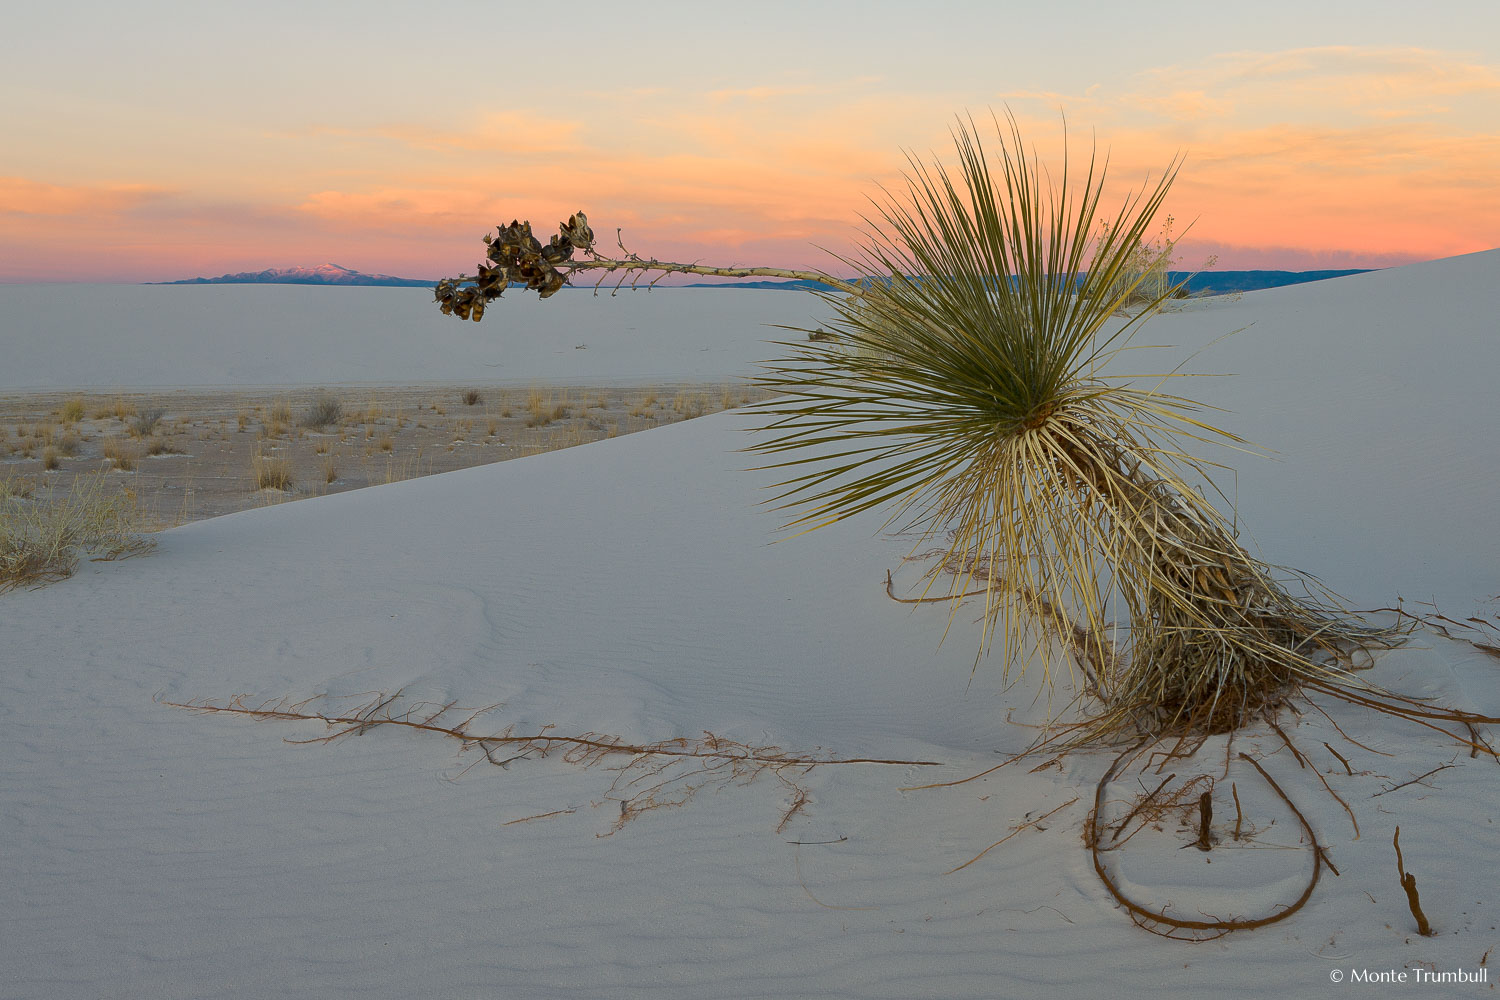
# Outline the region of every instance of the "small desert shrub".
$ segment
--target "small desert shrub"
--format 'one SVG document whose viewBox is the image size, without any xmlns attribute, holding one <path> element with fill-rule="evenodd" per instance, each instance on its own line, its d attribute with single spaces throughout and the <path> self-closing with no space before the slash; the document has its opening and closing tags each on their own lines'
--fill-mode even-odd
<svg viewBox="0 0 1500 1000">
<path fill-rule="evenodd" d="M 473 406 L 481 404 L 483 400 L 482 394 L 477 389 L 467 389 L 462 394 L 462 401 L 465 406 Z"/>
<path fill-rule="evenodd" d="M 384 435 L 379 439 L 378 444 L 379 449 L 384 452 L 391 452 L 393 449 L 393 439 L 388 435 Z"/>
<path fill-rule="evenodd" d="M 47 502 L 24 499 L 31 494 L 8 482 L 0 485 L 0 593 L 19 586 L 38 585 L 71 576 L 82 554 L 105 560 L 136 554 L 152 547 L 154 541 L 140 537 L 146 527 L 133 493 L 113 493 L 105 489 L 103 474 L 77 478 L 67 496 Z"/>
<path fill-rule="evenodd" d="M 42 459 L 44 469 L 50 471 L 58 469 L 60 465 L 59 455 L 56 448 L 49 446 L 44 449 Z"/>
<path fill-rule="evenodd" d="M 54 443 L 59 454 L 70 458 L 78 454 L 80 446 L 80 439 L 76 434 L 67 433 L 56 439 Z"/>
<path fill-rule="evenodd" d="M 123 398 L 117 398 L 113 404 L 110 413 L 117 419 L 124 421 L 136 414 L 136 406 L 131 402 Z"/>
<path fill-rule="evenodd" d="M 83 397 L 75 397 L 66 401 L 61 408 L 59 416 L 63 423 L 75 423 L 82 419 L 86 411 L 86 405 Z"/>
<path fill-rule="evenodd" d="M 291 424 L 293 419 L 290 403 L 286 398 L 280 398 L 272 402 L 269 415 L 270 421 L 274 423 Z"/>
<path fill-rule="evenodd" d="M 252 457 L 252 475 L 256 488 L 261 490 L 272 489 L 290 493 L 294 480 L 289 460 L 283 457 L 258 454 Z"/>
<path fill-rule="evenodd" d="M 327 454 L 322 461 L 322 471 L 325 483 L 332 484 L 338 477 L 338 473 L 336 459 L 332 454 Z"/>
<path fill-rule="evenodd" d="M 1128 250 L 1124 266 L 1109 288 L 1110 294 L 1119 298 L 1129 305 L 1159 304 L 1163 299 L 1186 297 L 1186 284 L 1174 287 L 1171 282 L 1169 272 L 1176 262 L 1172 256 L 1177 241 L 1172 236 L 1174 218 L 1167 215 L 1158 236 L 1152 242 L 1138 236 Z M 1110 240 L 1110 223 L 1101 223 L 1097 245 L 1106 247 Z M 1098 259 L 1089 266 L 1098 267 Z"/>
<path fill-rule="evenodd" d="M 101 455 L 113 463 L 113 467 L 122 471 L 130 471 L 135 467 L 135 463 L 140 457 L 139 452 L 136 448 L 123 440 L 118 438 L 106 438 L 101 445 Z"/>
<path fill-rule="evenodd" d="M 139 411 L 130 422 L 130 428 L 132 433 L 139 437 L 145 438 L 151 435 L 166 411 L 160 407 L 151 407 Z"/>
<path fill-rule="evenodd" d="M 236 418 L 237 428 L 240 433 L 246 431 L 248 424 L 251 418 L 251 414 L 247 411 L 242 410 L 237 413 Z"/>
<path fill-rule="evenodd" d="M 321 439 L 314 443 L 314 452 L 321 455 L 329 452 L 332 444 L 326 439 Z"/>
<path fill-rule="evenodd" d="M 330 395 L 322 395 L 312 402 L 299 421 L 300 426 L 308 428 L 322 428 L 339 423 L 343 415 L 343 407 L 339 399 Z"/>
</svg>

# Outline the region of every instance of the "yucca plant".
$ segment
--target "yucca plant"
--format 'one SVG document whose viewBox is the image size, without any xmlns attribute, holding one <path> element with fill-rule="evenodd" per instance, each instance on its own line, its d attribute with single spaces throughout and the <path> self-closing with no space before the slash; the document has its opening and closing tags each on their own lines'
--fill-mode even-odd
<svg viewBox="0 0 1500 1000">
<path fill-rule="evenodd" d="M 979 656 L 996 646 L 1006 671 L 1036 655 L 1046 671 L 1053 655 L 1036 626 L 1066 637 L 1080 654 L 1101 709 L 1077 733 L 1078 742 L 1117 733 L 1215 732 L 1237 727 L 1299 679 L 1341 688 L 1358 685 L 1345 668 L 1350 647 L 1383 641 L 1385 634 L 1349 620 L 1310 578 L 1263 564 L 1239 545 L 1232 523 L 1204 497 L 1215 494 L 1208 464 L 1193 457 L 1189 447 L 1211 441 L 1240 447 L 1241 439 L 1200 419 L 1204 407 L 1162 388 L 1181 376 L 1125 377 L 1113 371 L 1133 332 L 1174 289 L 1159 287 L 1132 318 L 1110 319 L 1141 293 L 1142 271 L 1132 263 L 1175 178 L 1177 163 L 1109 218 L 1100 210 L 1105 170 L 1093 155 L 1080 182 L 1065 163 L 1055 186 L 1023 145 L 1015 121 L 995 121 L 996 143 L 987 151 L 971 119 L 955 126 L 957 169 L 912 160 L 906 195 L 881 207 L 859 252 L 839 260 L 856 278 L 774 268 L 729 269 L 600 255 L 581 212 L 544 249 L 523 222 L 502 228 L 476 278 L 445 279 L 437 288 L 443 310 L 475 318 L 514 281 L 551 295 L 576 270 L 717 274 L 814 278 L 837 317 L 764 374 L 766 434 L 751 448 L 787 474 L 776 500 L 793 512 L 793 526 L 809 530 L 873 509 L 890 509 L 889 520 L 941 539 L 951 598 L 982 594 L 985 609 Z"/>
<path fill-rule="evenodd" d="M 859 255 L 843 260 L 862 277 L 858 297 L 826 296 L 836 312 L 831 340 L 799 345 L 792 360 L 774 365 L 763 382 L 779 394 L 766 405 L 775 435 L 754 447 L 803 471 L 787 482 L 782 498 L 802 509 L 796 523 L 811 528 L 893 504 L 892 519 L 943 539 L 952 595 L 981 592 L 985 605 L 981 652 L 996 640 L 1006 670 L 1035 651 L 1046 670 L 1052 645 L 1035 641 L 1034 623 L 1079 643 L 1102 709 L 1087 737 L 1129 727 L 1153 733 L 1235 728 L 1298 677 L 1340 675 L 1339 655 L 1377 633 L 1343 619 L 1324 595 L 1295 597 L 1236 541 L 1234 528 L 1198 490 L 1213 492 L 1209 469 L 1186 446 L 1209 440 L 1242 446 L 1241 439 L 1198 418 L 1204 407 L 1161 389 L 1179 376 L 1124 377 L 1112 372 L 1133 331 L 1173 290 L 1159 287 L 1132 318 L 1112 323 L 1146 278 L 1135 260 L 1176 174 L 1176 164 L 1107 220 L 1100 219 L 1104 172 L 1094 157 L 1077 185 L 1065 159 L 1059 184 L 1050 187 L 1011 119 L 991 158 L 970 121 L 956 129 L 957 171 L 912 162 L 907 198 L 884 205 Z"/>
</svg>

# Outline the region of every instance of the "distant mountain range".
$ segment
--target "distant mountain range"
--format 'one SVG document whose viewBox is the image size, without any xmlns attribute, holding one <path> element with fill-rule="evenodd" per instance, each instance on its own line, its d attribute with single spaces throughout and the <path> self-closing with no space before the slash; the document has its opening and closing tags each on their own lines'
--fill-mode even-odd
<svg viewBox="0 0 1500 1000">
<path fill-rule="evenodd" d="M 149 284 L 213 284 L 236 283 L 368 286 L 430 287 L 435 284 L 435 280 L 403 278 L 382 274 L 370 274 L 330 263 L 312 267 L 272 268 L 256 272 L 242 272 L 207 278 L 201 277 L 165 282 L 153 282 Z"/>
<path fill-rule="evenodd" d="M 367 286 L 432 287 L 436 280 L 404 278 L 381 274 L 369 274 L 330 263 L 312 267 L 272 268 L 256 272 L 241 272 L 209 278 L 202 277 L 150 284 L 289 284 Z M 1208 295 L 1250 291 L 1362 273 L 1368 269 L 1289 271 L 1265 270 L 1185 272 L 1168 272 L 1172 282 L 1186 281 L 1188 293 L 1198 295 Z M 822 287 L 815 282 L 804 280 L 764 280 L 723 283 L 700 283 L 675 287 L 804 290 Z"/>
<path fill-rule="evenodd" d="M 1168 272 L 1170 283 L 1186 282 L 1187 292 L 1194 295 L 1211 295 L 1250 291 L 1321 280 L 1361 273 L 1372 269 L 1346 269 L 1338 270 L 1293 271 L 1261 270 L 1186 272 Z M 699 288 L 716 287 L 732 287 L 744 289 L 805 290 L 824 288 L 819 283 L 806 280 L 760 280 L 723 283 L 705 283 L 682 286 Z"/>
</svg>

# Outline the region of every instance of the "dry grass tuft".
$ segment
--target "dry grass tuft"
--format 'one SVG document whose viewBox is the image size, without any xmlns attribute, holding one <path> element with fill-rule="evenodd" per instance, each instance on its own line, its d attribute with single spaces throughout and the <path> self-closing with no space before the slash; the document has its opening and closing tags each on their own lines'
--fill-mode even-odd
<svg viewBox="0 0 1500 1000">
<path fill-rule="evenodd" d="M 145 450 L 146 454 L 151 456 L 183 454 L 182 450 L 163 438 L 153 437 L 146 443 Z"/>
<path fill-rule="evenodd" d="M 103 457 L 111 461 L 113 468 L 122 471 L 132 471 L 140 457 L 140 449 L 120 438 L 107 438 L 101 444 L 101 453 Z"/>
<path fill-rule="evenodd" d="M 708 403 L 705 397 L 699 393 L 689 393 L 684 391 L 676 394 L 673 403 L 673 410 L 685 419 L 692 419 L 702 415 L 706 412 Z"/>
<path fill-rule="evenodd" d="M 285 457 L 257 454 L 252 457 L 252 476 L 256 489 L 263 490 L 268 489 L 289 492 L 293 489 L 294 479 L 290 461 Z"/>
<path fill-rule="evenodd" d="M 553 401 L 550 392 L 546 393 L 534 386 L 528 393 L 527 403 L 528 415 L 525 422 L 527 427 L 543 427 L 568 415 L 569 405 L 565 395 L 558 401 Z"/>
<path fill-rule="evenodd" d="M 103 472 L 75 480 L 70 492 L 62 497 L 38 498 L 29 484 L 7 480 L 0 484 L 0 593 L 17 587 L 42 585 L 72 575 L 81 556 L 87 554 L 100 561 L 142 553 L 154 546 L 154 540 L 140 537 L 147 529 L 133 492 L 114 493 L 105 489 Z"/>
<path fill-rule="evenodd" d="M 483 395 L 476 389 L 465 389 L 461 395 L 462 405 L 469 406 L 475 406 L 483 403 Z"/>
<path fill-rule="evenodd" d="M 9 501 L 30 499 L 34 494 L 36 487 L 35 482 L 28 478 L 8 476 L 0 481 L 0 506 Z"/>
<path fill-rule="evenodd" d="M 65 423 L 76 423 L 84 417 L 86 410 L 85 400 L 81 397 L 74 397 L 64 402 L 59 413 L 60 420 Z"/>
</svg>

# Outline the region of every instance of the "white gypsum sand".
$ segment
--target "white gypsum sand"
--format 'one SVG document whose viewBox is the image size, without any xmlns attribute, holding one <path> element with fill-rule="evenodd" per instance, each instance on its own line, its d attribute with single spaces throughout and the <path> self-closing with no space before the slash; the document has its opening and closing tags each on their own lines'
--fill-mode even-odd
<svg viewBox="0 0 1500 1000">
<path fill-rule="evenodd" d="M 772 476 L 744 471 L 751 415 L 738 410 L 566 451 L 203 521 L 164 533 L 149 557 L 86 565 L 70 581 L 0 597 L 0 969 L 0 995 L 418 996 L 1153 996 L 1323 992 L 1333 970 L 1476 971 L 1495 945 L 1496 763 L 1431 730 L 1334 702 L 1278 721 L 1312 765 L 1303 769 L 1269 726 L 1240 732 L 1232 750 L 1254 755 L 1300 807 L 1338 869 L 1287 922 L 1194 947 L 1134 927 L 1097 880 L 1079 834 L 1112 753 L 1079 753 L 1034 771 L 1035 760 L 947 790 L 900 789 L 979 773 L 1030 743 L 1047 702 L 1029 679 L 1007 690 L 984 661 L 970 679 L 979 613 L 958 612 L 945 644 L 946 605 L 896 605 L 883 591 L 887 568 L 905 597 L 922 573 L 874 516 L 771 545 L 778 517 L 756 506 Z M 1236 373 L 1194 386 L 1194 395 L 1234 410 L 1217 422 L 1277 451 L 1275 461 L 1224 452 L 1242 519 L 1267 559 L 1316 573 L 1360 608 L 1429 600 L 1456 621 L 1500 615 L 1500 537 L 1490 521 L 1500 473 L 1494 460 L 1499 251 L 1197 304 L 1153 321 L 1140 340 L 1197 347 L 1253 323 L 1192 361 L 1195 370 Z M 402 704 L 496 705 L 479 730 L 617 735 L 637 744 L 712 733 L 749 745 L 850 756 L 943 761 L 942 768 L 866 765 L 818 768 L 796 778 L 810 800 L 778 831 L 795 793 L 775 779 L 702 792 L 681 808 L 646 811 L 620 826 L 622 790 L 605 764 L 579 768 L 559 752 L 493 767 L 444 736 L 379 727 L 324 745 L 285 744 L 328 733 L 320 724 L 191 714 L 162 702 L 331 698 L 308 707 L 351 706 L 400 690 Z M 1107 791 L 1105 819 L 1116 823 L 1169 773 L 1215 777 L 1213 851 L 1194 851 L 1196 802 L 1186 800 L 1106 857 L 1130 895 L 1183 915 L 1258 916 L 1295 899 L 1313 865 L 1297 822 L 1259 776 L 1216 738 L 1191 760 L 1122 775 Z M 1500 712 L 1499 660 L 1426 630 L 1377 660 L 1369 676 L 1393 690 L 1492 715 Z M 1436 937 L 1419 937 L 1397 878 L 1391 839 L 1395 826 Z M 481 329 L 503 351 L 508 298 Z M 1237 843 L 1231 782 L 1244 809 Z"/>
</svg>

